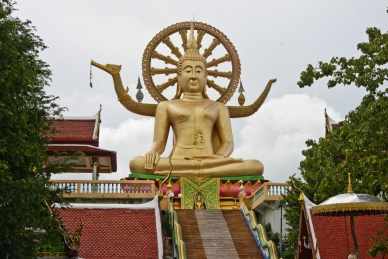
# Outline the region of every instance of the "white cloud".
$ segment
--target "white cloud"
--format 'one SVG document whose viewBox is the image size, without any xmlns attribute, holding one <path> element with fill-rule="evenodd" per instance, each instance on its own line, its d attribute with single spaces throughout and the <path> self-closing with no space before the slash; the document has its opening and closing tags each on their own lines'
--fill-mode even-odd
<svg viewBox="0 0 388 259">
<path fill-rule="evenodd" d="M 327 102 L 316 97 L 311 97 L 306 94 L 288 94 L 281 97 L 268 100 L 260 109 L 256 114 L 245 119 L 246 124 L 239 133 L 240 135 L 241 143 L 237 144 L 233 156 L 237 157 L 258 159 L 263 162 L 265 168 L 264 175 L 265 178 L 274 182 L 285 182 L 291 174 L 298 172 L 299 162 L 304 158 L 300 152 L 306 148 L 305 140 L 310 139 L 317 139 L 324 136 L 325 129 L 324 108 L 326 108 L 329 115 L 336 120 L 341 120 L 339 113 L 332 108 L 327 106 Z"/>
<path fill-rule="evenodd" d="M 117 172 L 111 175 L 100 174 L 100 179 L 119 179 L 126 176 L 130 173 L 129 168 L 129 162 L 132 157 L 144 155 L 144 154 L 151 146 L 153 137 L 154 123 L 154 118 L 148 118 L 134 119 L 130 118 L 120 124 L 117 128 L 101 127 L 100 140 L 100 147 L 117 151 L 117 162 L 118 168 Z"/>
</svg>

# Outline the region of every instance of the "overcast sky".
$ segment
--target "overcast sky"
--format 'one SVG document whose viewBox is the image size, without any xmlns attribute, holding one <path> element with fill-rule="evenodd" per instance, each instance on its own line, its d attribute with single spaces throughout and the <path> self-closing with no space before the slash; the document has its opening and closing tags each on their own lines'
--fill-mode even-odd
<svg viewBox="0 0 388 259">
<path fill-rule="evenodd" d="M 125 86 L 129 87 L 129 94 L 135 99 L 137 79 L 141 72 L 141 66 L 143 51 L 151 39 L 161 30 L 175 23 L 192 20 L 195 13 L 195 20 L 209 24 L 223 32 L 230 40 L 238 51 L 242 67 L 241 77 L 245 89 L 246 105 L 251 104 L 261 93 L 269 79 L 278 78 L 263 106 L 251 117 L 232 120 L 235 143 L 235 150 L 231 157 L 252 158 L 261 160 L 265 167 L 264 177 L 274 182 L 285 182 L 292 173 L 298 173 L 298 165 L 303 158 L 301 151 L 306 148 L 305 142 L 308 138 L 317 140 L 324 135 L 324 107 L 334 120 L 340 120 L 360 103 L 365 91 L 354 86 L 338 86 L 334 89 L 327 89 L 326 79 L 318 81 L 311 88 L 301 89 L 296 84 L 302 71 L 310 64 L 315 66 L 318 61 L 328 61 L 334 56 L 359 56 L 356 46 L 359 42 L 367 41 L 366 28 L 377 27 L 386 33 L 388 26 L 387 1 L 192 1 L 119 1 L 19 0 L 16 7 L 20 10 L 14 14 L 24 20 L 28 18 L 37 29 L 37 33 L 49 48 L 40 57 L 50 65 L 53 73 L 51 86 L 46 92 L 60 97 L 59 103 L 69 109 L 64 116 L 94 116 L 102 103 L 102 120 L 100 138 L 100 148 L 118 151 L 118 172 L 108 175 L 101 174 L 100 179 L 119 179 L 129 174 L 128 163 L 131 157 L 145 154 L 152 144 L 153 118 L 145 117 L 130 113 L 117 101 L 111 76 L 93 67 L 93 88 L 89 87 L 90 59 L 103 64 L 110 63 L 122 65 L 121 75 Z M 58 175 L 55 179 L 91 179 L 91 175 L 63 175 Z M 144 103 L 156 103 L 144 88 Z M 228 105 L 238 105 L 236 93 Z M 170 148 L 162 155 L 168 156 Z"/>
</svg>

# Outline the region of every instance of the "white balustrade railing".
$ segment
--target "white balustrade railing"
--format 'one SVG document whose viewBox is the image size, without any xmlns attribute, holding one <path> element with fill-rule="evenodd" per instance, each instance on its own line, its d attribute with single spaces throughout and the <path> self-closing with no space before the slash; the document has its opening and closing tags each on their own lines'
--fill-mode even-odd
<svg viewBox="0 0 388 259">
<path fill-rule="evenodd" d="M 108 195 L 103 197 L 112 197 L 115 195 L 117 196 L 121 194 L 134 194 L 140 197 L 141 195 L 153 197 L 155 194 L 155 186 L 154 181 L 144 180 L 120 180 L 116 181 L 96 180 L 74 180 L 70 181 L 64 180 L 52 180 L 49 188 L 56 189 L 60 189 L 64 190 L 69 193 L 69 196 L 76 197 L 80 196 L 84 196 L 87 194 L 106 194 Z"/>
<path fill-rule="evenodd" d="M 258 201 L 272 200 L 276 200 L 281 199 L 281 195 L 285 194 L 286 192 L 290 187 L 288 184 L 284 183 L 269 183 L 267 182 L 260 186 L 250 197 L 250 202 L 251 206 Z M 258 205 L 257 203 L 256 206 Z"/>
<path fill-rule="evenodd" d="M 271 195 L 281 195 L 285 194 L 288 189 L 289 189 L 289 186 L 287 185 L 269 185 L 269 187 L 268 194 Z"/>
</svg>

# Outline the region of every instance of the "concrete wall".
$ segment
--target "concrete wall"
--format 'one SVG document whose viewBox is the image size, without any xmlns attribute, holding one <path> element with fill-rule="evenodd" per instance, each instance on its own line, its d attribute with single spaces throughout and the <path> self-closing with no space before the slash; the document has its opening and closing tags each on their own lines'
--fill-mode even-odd
<svg viewBox="0 0 388 259">
<path fill-rule="evenodd" d="M 265 225 L 269 223 L 271 224 L 272 231 L 274 232 L 281 233 L 281 225 L 282 227 L 282 235 L 286 235 L 286 228 L 290 227 L 286 224 L 284 217 L 285 210 L 284 207 L 282 209 L 279 201 L 267 201 L 269 202 L 264 202 L 254 210 L 257 217 L 258 223 Z M 281 214 L 283 218 L 281 223 Z"/>
</svg>

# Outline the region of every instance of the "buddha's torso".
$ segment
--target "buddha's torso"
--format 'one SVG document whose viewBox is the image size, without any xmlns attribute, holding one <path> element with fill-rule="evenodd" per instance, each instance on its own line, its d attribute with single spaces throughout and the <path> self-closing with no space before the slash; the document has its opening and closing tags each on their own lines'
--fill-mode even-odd
<svg viewBox="0 0 388 259">
<path fill-rule="evenodd" d="M 222 104 L 206 99 L 196 101 L 173 100 L 169 102 L 167 111 L 169 120 L 173 130 L 175 139 L 175 144 L 170 157 L 177 158 L 191 157 L 195 155 L 206 155 L 213 154 L 212 141 L 212 132 L 219 115 L 219 105 Z"/>
</svg>

